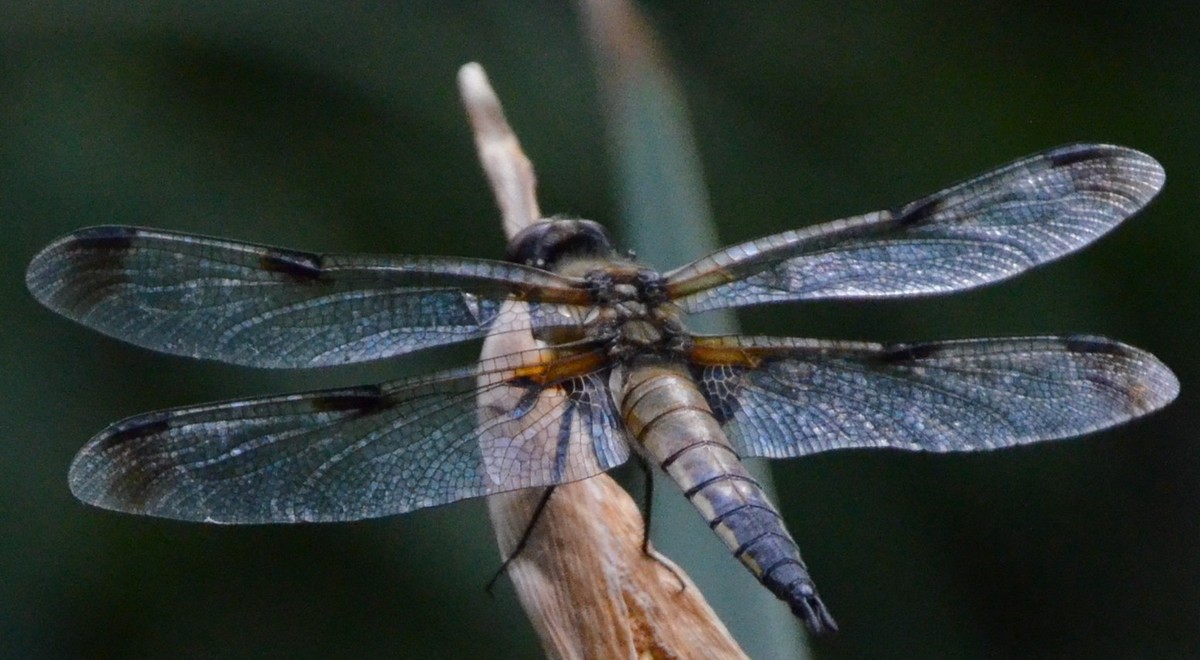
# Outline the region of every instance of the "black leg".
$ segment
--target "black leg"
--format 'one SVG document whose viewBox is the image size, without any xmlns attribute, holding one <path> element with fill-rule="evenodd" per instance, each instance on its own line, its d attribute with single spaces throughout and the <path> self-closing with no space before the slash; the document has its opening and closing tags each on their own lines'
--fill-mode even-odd
<svg viewBox="0 0 1200 660">
<path fill-rule="evenodd" d="M 653 470 L 647 461 L 638 455 L 638 464 L 642 471 L 644 479 L 644 488 L 642 506 L 642 511 L 644 523 L 642 546 L 643 553 L 649 555 L 649 547 L 651 532 L 651 525 L 653 505 L 654 479 Z"/>
<path fill-rule="evenodd" d="M 650 549 L 651 517 L 653 508 L 654 472 L 651 465 L 642 457 L 638 455 L 638 464 L 642 470 L 644 477 L 644 499 L 642 503 L 642 511 L 644 523 L 642 546 L 643 554 L 664 566 L 675 576 L 680 585 L 680 591 L 686 590 L 686 583 L 678 571 L 671 565 L 662 561 L 659 555 Z"/>
<path fill-rule="evenodd" d="M 527 545 L 538 522 L 542 516 L 556 486 L 550 486 L 545 489 L 537 504 L 529 522 L 512 553 L 504 560 L 501 566 L 487 583 L 485 590 L 489 596 L 493 595 L 494 586 L 498 580 L 507 570 L 512 561 L 520 555 Z"/>
</svg>

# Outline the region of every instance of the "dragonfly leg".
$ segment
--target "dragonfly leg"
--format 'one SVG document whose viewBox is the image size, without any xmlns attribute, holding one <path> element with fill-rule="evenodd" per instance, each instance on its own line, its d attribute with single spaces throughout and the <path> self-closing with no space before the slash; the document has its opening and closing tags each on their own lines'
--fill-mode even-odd
<svg viewBox="0 0 1200 660">
<path fill-rule="evenodd" d="M 494 586 L 501 576 L 505 574 L 509 566 L 521 553 L 526 547 L 538 522 L 541 518 L 556 487 L 551 485 L 544 490 L 535 508 L 530 520 L 512 553 L 504 560 L 502 564 L 485 586 L 485 591 L 489 596 L 493 596 Z"/>
<path fill-rule="evenodd" d="M 638 456 L 638 463 L 644 475 L 644 487 L 642 509 L 644 524 L 643 529 L 642 550 L 643 554 L 669 570 L 679 583 L 680 592 L 686 590 L 686 582 L 683 577 L 673 565 L 663 560 L 662 555 L 650 547 L 651 523 L 651 515 L 653 507 L 654 473 L 651 465 L 645 458 Z"/>
</svg>

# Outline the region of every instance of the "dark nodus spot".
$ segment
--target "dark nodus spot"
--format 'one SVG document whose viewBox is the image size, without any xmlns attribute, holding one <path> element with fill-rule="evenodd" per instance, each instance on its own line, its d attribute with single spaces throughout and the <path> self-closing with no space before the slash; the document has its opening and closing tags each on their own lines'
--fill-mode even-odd
<svg viewBox="0 0 1200 660">
<path fill-rule="evenodd" d="M 902 207 L 899 211 L 893 212 L 894 220 L 899 226 L 909 226 L 921 223 L 934 215 L 944 207 L 945 198 L 936 195 Z"/>
<path fill-rule="evenodd" d="M 310 400 L 310 404 L 316 412 L 352 412 L 363 415 L 372 413 L 384 407 L 388 401 L 387 396 L 377 387 L 367 387 L 354 388 L 348 391 L 316 397 Z"/>
<path fill-rule="evenodd" d="M 879 354 L 877 359 L 884 364 L 894 364 L 914 362 L 934 356 L 943 349 L 936 344 L 917 344 L 915 345 L 897 345 Z"/>
<path fill-rule="evenodd" d="M 320 256 L 312 254 L 277 250 L 273 250 L 264 254 L 261 258 L 260 264 L 263 269 L 268 271 L 282 274 L 292 279 L 303 282 L 310 282 L 320 280 L 323 274 Z"/>
</svg>

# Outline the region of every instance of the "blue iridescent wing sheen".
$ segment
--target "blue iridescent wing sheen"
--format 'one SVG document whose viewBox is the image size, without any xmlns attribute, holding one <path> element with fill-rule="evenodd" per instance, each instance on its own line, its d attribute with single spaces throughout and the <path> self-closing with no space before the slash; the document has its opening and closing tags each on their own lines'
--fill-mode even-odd
<svg viewBox="0 0 1200 660">
<path fill-rule="evenodd" d="M 726 248 L 666 274 L 666 291 L 688 312 L 775 302 L 839 298 L 874 298 L 943 293 L 966 289 L 1001 280 L 1077 250 L 1100 237 L 1148 203 L 1165 183 L 1164 169 L 1150 155 L 1111 145 L 1078 144 L 1050 150 L 1023 159 L 891 211 L 882 211 L 758 239 Z"/>
<path fill-rule="evenodd" d="M 835 449 L 876 447 L 939 452 L 985 450 L 1079 435 L 1110 427 L 1159 409 L 1177 397 L 1180 383 L 1170 369 L 1149 353 L 1106 338 L 1089 336 L 1055 336 L 967 340 L 893 345 L 802 339 L 733 336 L 696 338 L 691 367 L 696 380 L 735 448 L 744 456 L 795 457 Z"/>
<path fill-rule="evenodd" d="M 555 485 L 592 476 L 626 461 L 630 449 L 608 390 L 606 368 L 568 373 L 542 385 L 522 374 L 540 370 L 541 353 L 534 351 L 485 360 L 473 367 L 383 384 L 250 399 L 150 412 L 115 423 L 88 442 L 74 459 L 68 476 L 72 492 L 82 501 L 107 509 L 182 520 L 240 524 L 355 520 L 403 513 L 411 510 L 520 488 Z M 481 413 L 488 401 L 509 402 Z"/>
<path fill-rule="evenodd" d="M 279 368 L 317 367 L 378 359 L 503 332 L 529 322 L 502 314 L 501 305 L 510 297 L 535 302 L 535 326 L 574 322 L 575 302 L 586 303 L 581 282 L 537 269 L 508 263 L 462 258 L 314 254 L 254 244 L 151 229 L 105 226 L 80 230 L 57 240 L 33 258 L 25 276 L 29 290 L 47 307 L 102 333 L 156 351 L 249 366 Z"/>
</svg>

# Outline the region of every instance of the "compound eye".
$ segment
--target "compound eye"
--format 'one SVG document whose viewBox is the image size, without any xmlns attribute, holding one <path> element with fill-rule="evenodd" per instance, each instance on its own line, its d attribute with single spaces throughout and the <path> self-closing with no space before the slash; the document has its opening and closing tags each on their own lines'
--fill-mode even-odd
<svg viewBox="0 0 1200 660">
<path fill-rule="evenodd" d="M 566 258 L 595 257 L 607 257 L 612 255 L 612 246 L 605 230 L 599 223 L 580 219 L 556 219 L 540 221 L 521 231 L 509 244 L 506 255 L 508 261 L 551 270 Z"/>
</svg>

